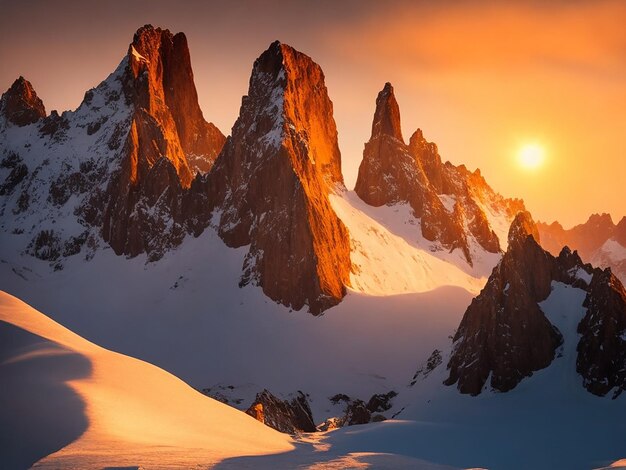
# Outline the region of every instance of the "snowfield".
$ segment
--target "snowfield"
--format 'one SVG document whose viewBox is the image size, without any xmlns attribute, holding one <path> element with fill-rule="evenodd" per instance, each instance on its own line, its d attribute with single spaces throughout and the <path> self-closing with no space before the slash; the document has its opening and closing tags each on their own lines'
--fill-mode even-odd
<svg viewBox="0 0 626 470">
<path fill-rule="evenodd" d="M 214 230 L 207 230 L 198 238 L 188 237 L 183 244 L 156 263 L 146 263 L 145 255 L 130 259 L 116 256 L 111 249 L 99 250 L 91 261 L 86 262 L 78 256 L 68 258 L 64 270 L 54 272 L 46 262 L 13 254 L 7 249 L 7 258 L 0 259 L 0 286 L 84 337 L 107 348 L 140 358 L 172 372 L 198 389 L 220 384 L 242 386 L 251 384 L 252 395 L 264 388 L 283 394 L 302 390 L 311 395 L 314 418 L 321 423 L 330 413 L 328 397 L 341 392 L 367 400 L 372 394 L 386 392 L 410 379 L 418 363 L 454 331 L 473 295 L 458 287 L 442 287 L 429 292 L 377 297 L 351 290 L 341 304 L 328 310 L 320 318 L 303 311 L 295 312 L 268 299 L 259 287 L 238 285 L 247 248 L 232 249 L 225 246 Z"/>
<path fill-rule="evenodd" d="M 442 468 L 428 462 L 460 468 L 475 467 L 498 469 L 586 469 L 604 467 L 626 455 L 626 399 L 597 398 L 584 390 L 575 369 L 576 326 L 582 315 L 583 291 L 558 284 L 541 307 L 567 338 L 560 358 L 506 394 L 486 390 L 478 397 L 461 396 L 454 387 L 443 386 L 452 335 L 473 295 L 461 287 L 439 287 L 428 292 L 377 296 L 351 290 L 343 302 L 320 317 L 290 310 L 269 300 L 257 286 L 237 287 L 246 248 L 228 249 L 211 229 L 196 238 L 190 238 L 158 263 L 146 263 L 145 256 L 131 259 L 115 256 L 111 249 L 99 250 L 90 262 L 71 256 L 62 271 L 53 272 L 47 263 L 10 251 L 10 235 L 3 235 L 0 268 L 3 289 L 17 295 L 90 341 L 162 367 L 196 388 L 231 386 L 245 400 L 237 407 L 245 409 L 263 387 L 282 398 L 300 389 L 308 394 L 316 423 L 341 413 L 341 407 L 333 407 L 327 398 L 340 392 L 366 401 L 373 393 L 399 392 L 387 417 L 399 412 L 396 419 L 385 422 L 346 428 L 293 441 L 274 432 L 268 434 L 272 447 L 257 449 L 252 439 L 247 454 L 272 453 L 264 458 L 236 455 L 212 454 L 203 445 L 218 438 L 195 433 L 205 424 L 194 419 L 180 427 L 174 417 L 161 402 L 171 387 L 188 398 L 179 405 L 188 414 L 187 400 L 197 416 L 219 412 L 226 442 L 231 413 L 242 414 L 201 396 L 172 376 L 149 365 L 100 349 L 73 335 L 39 314 L 33 327 L 17 322 L 14 311 L 29 308 L 3 295 L 2 321 L 33 333 L 42 350 L 64 353 L 34 357 L 77 362 L 58 365 L 56 380 L 65 396 L 79 398 L 70 414 L 77 419 L 62 419 L 70 429 L 53 434 L 60 439 L 42 449 L 37 459 L 74 442 L 51 460 L 51 468 L 85 466 L 81 449 L 99 449 L 100 436 L 115 442 L 108 408 L 117 406 L 117 382 L 102 388 L 88 379 L 91 365 L 105 357 L 102 380 L 114 373 L 115 362 L 138 372 L 129 377 L 129 401 L 119 400 L 123 411 L 110 410 L 110 416 L 134 416 L 129 407 L 134 397 L 149 397 L 147 408 L 138 415 L 145 423 L 173 423 L 173 428 L 146 425 L 150 430 L 127 442 L 116 442 L 116 462 L 124 466 L 138 465 L 131 457 L 143 449 L 144 468 L 156 468 L 167 458 L 168 466 L 189 467 L 191 462 L 216 462 L 217 468 L 350 468 Z M 411 377 L 436 347 L 442 352 L 443 364 L 410 387 Z M 86 414 L 79 413 L 82 393 L 103 404 L 101 425 L 88 427 L 89 405 Z M 25 391 L 42 389 L 45 377 L 20 384 L 32 408 L 54 411 Z M 157 451 L 152 442 L 199 446 L 193 452 L 174 447 Z M 27 424 L 21 442 L 30 446 L 38 441 Z M 18 409 L 14 399 L 3 396 L 4 409 Z M 131 428 L 121 427 L 113 430 L 127 436 Z M 255 422 L 243 415 L 242 422 L 258 428 Z M 14 421 L 1 429 L 22 429 Z M 3 338 L 3 358 L 8 358 L 7 343 Z M 25 411 L 22 419 L 40 419 Z M 9 312 L 3 305 L 19 305 Z"/>
<path fill-rule="evenodd" d="M 460 249 L 449 252 L 441 248 L 440 244 L 430 242 L 421 235 L 420 220 L 415 218 L 409 204 L 396 204 L 392 206 L 371 207 L 359 198 L 354 191 L 340 191 L 330 195 L 332 205 L 337 214 L 347 227 L 350 234 L 353 271 L 351 278 L 352 287 L 355 291 L 378 296 L 425 292 L 444 286 L 458 286 L 476 295 L 481 290 L 493 268 L 502 255 L 485 252 L 472 238 L 471 251 L 475 266 L 470 267 Z"/>
<path fill-rule="evenodd" d="M 150 364 L 107 350 L 87 341 L 10 295 L 0 291 L 0 337 L 3 341 L 0 369 L 3 387 L 0 391 L 0 442 L 2 450 L 2 468 L 26 468 L 33 464 L 34 468 L 49 469 L 67 468 L 96 469 L 106 468 L 185 469 L 194 467 L 229 469 L 246 467 L 257 468 L 363 468 L 379 465 L 389 468 L 412 468 L 426 470 L 443 470 L 452 468 L 401 455 L 390 455 L 371 452 L 336 452 L 333 444 L 327 442 L 332 433 L 305 436 L 296 441 L 261 424 L 249 416 L 199 393 L 172 375 Z"/>
<path fill-rule="evenodd" d="M 39 459 L 62 448 L 39 464 L 38 468 L 98 468 L 111 465 L 140 465 L 174 467 L 163 459 L 172 459 L 181 468 L 193 463 L 209 464 L 234 456 L 285 452 L 295 448 L 289 438 L 259 423 L 247 415 L 199 393 L 174 376 L 152 365 L 99 347 L 85 340 L 8 294 L 0 293 L 0 329 L 3 342 L 0 375 L 2 379 L 0 426 L 3 468 L 25 468 Z"/>
</svg>

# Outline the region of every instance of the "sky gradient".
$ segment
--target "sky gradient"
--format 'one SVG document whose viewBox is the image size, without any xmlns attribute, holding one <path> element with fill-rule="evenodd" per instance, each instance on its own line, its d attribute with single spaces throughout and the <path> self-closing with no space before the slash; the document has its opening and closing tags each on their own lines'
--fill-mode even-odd
<svg viewBox="0 0 626 470">
<path fill-rule="evenodd" d="M 562 222 L 566 227 L 585 221 L 592 212 L 611 212 L 615 223 L 626 214 L 626 7 L 625 1 L 430 1 L 417 2 L 333 1 L 167 1 L 157 0 L 94 2 L 72 1 L 0 1 L 0 90 L 5 91 L 20 74 L 32 82 L 48 111 L 77 108 L 85 92 L 105 78 L 122 59 L 137 27 L 149 23 L 187 35 L 203 115 L 228 135 L 236 118 L 254 60 L 276 38 L 311 56 L 322 67 L 335 110 L 346 185 L 353 188 L 364 144 L 369 138 L 376 96 L 387 80 L 393 83 L 401 111 L 403 134 L 407 139 L 418 126 L 428 139 L 437 143 L 442 159 L 480 169 L 490 185 L 506 197 L 522 197 L 537 220 Z M 535 142 L 545 147 L 546 164 L 533 171 L 522 169 L 515 160 L 520 146 Z"/>
</svg>

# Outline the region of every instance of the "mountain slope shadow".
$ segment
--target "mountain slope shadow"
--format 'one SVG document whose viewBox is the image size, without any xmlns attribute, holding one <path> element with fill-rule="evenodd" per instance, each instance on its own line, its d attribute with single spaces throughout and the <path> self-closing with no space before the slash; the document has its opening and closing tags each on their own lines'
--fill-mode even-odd
<svg viewBox="0 0 626 470">
<path fill-rule="evenodd" d="M 0 440 L 2 468 L 28 468 L 42 458 L 61 449 L 76 440 L 86 431 L 88 424 L 83 400 L 66 382 L 91 375 L 92 367 L 88 359 L 65 348 L 13 325 L 0 321 L 0 406 Z"/>
<path fill-rule="evenodd" d="M 359 451 L 341 446 L 335 447 L 331 434 L 305 434 L 296 439 L 294 450 L 287 452 L 257 456 L 244 456 L 228 458 L 218 463 L 212 470 L 234 470 L 244 468 L 253 468 L 259 470 L 273 470 L 277 468 L 339 469 L 348 468 L 370 468 L 404 469 L 409 468 L 423 470 L 452 470 L 456 468 L 416 458 L 406 455 L 365 451 Z M 352 430 L 357 434 L 361 429 Z M 355 428 L 362 428 L 362 426 L 355 426 Z"/>
</svg>

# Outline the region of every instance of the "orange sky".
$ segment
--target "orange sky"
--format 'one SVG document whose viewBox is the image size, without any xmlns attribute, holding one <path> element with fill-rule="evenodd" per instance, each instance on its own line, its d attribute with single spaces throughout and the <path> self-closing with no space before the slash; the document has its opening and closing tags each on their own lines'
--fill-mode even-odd
<svg viewBox="0 0 626 470">
<path fill-rule="evenodd" d="M 480 169 L 490 184 L 505 196 L 522 197 L 537 220 L 558 220 L 567 226 L 582 222 L 593 212 L 610 212 L 616 223 L 626 212 L 626 1 L 602 1 L 394 1 L 198 1 L 149 0 L 116 2 L 50 1 L 19 2 L 0 0 L 0 88 L 5 91 L 19 74 L 30 80 L 48 109 L 73 109 L 80 103 L 85 91 L 106 77 L 120 61 L 135 30 L 145 22 L 187 33 L 200 101 L 205 116 L 227 134 L 238 114 L 241 97 L 246 91 L 253 60 L 276 38 L 312 56 L 322 66 L 335 108 L 346 184 L 353 187 L 365 140 L 369 138 L 376 94 L 387 80 L 393 83 L 401 110 L 405 137 L 421 126 L 427 138 L 437 143 L 443 159 Z M 546 165 L 533 172 L 521 170 L 515 159 L 518 148 L 526 142 L 538 142 L 546 148 Z"/>
</svg>

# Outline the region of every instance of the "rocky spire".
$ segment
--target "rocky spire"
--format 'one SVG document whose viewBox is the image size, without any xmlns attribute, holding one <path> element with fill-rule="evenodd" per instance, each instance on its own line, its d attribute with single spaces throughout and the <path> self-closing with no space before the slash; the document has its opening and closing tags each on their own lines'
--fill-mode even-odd
<svg viewBox="0 0 626 470">
<path fill-rule="evenodd" d="M 562 342 L 561 334 L 546 318 L 537 303 L 548 297 L 555 270 L 555 259 L 540 247 L 534 237 L 536 228 L 529 212 L 520 212 L 514 220 L 509 231 L 509 249 L 492 273 L 486 285 L 467 309 L 455 336 L 453 353 L 448 364 L 450 374 L 445 383 L 451 385 L 458 382 L 458 388 L 462 393 L 479 394 L 489 376 L 491 388 L 501 391 L 511 390 L 525 377 L 540 369 L 547 367 L 554 358 L 556 349 Z"/>
<path fill-rule="evenodd" d="M 472 265 L 472 256 L 468 237 L 473 236 L 487 252 L 500 252 L 500 246 L 498 238 L 491 228 L 486 216 L 474 198 L 479 194 L 482 199 L 496 199 L 496 195 L 481 178 L 476 177 L 463 168 L 442 163 L 435 144 L 427 142 L 419 128 L 412 136 L 408 146 L 403 142 L 400 125 L 400 113 L 391 84 L 386 83 L 382 91 L 378 94 L 372 127 L 372 136 L 366 144 L 355 187 L 355 191 L 360 198 L 369 205 L 378 206 L 405 202 L 411 205 L 415 217 L 420 218 L 422 236 L 429 241 L 437 242 L 449 250 L 460 249 L 468 262 Z M 445 200 L 453 204 L 445 207 L 440 196 L 445 196 Z M 501 197 L 503 208 L 506 213 L 507 204 Z"/>
<path fill-rule="evenodd" d="M 245 261 L 242 284 L 252 283 L 260 285 L 269 297 L 299 310 L 306 304 L 312 313 L 319 313 L 340 301 L 348 284 L 351 266 L 348 232 L 331 207 L 328 195 L 336 185 L 342 185 L 341 165 L 332 105 L 327 93 L 321 68 L 307 56 L 280 42 L 275 42 L 254 62 L 248 94 L 243 98 L 239 116 L 213 169 L 198 187 L 200 193 L 204 192 L 206 200 L 220 211 L 219 234 L 229 246 L 251 245 Z M 191 203 L 195 207 L 202 207 L 201 203 Z"/>
<path fill-rule="evenodd" d="M 43 103 L 34 90 L 30 82 L 20 76 L 2 96 L 0 99 L 0 116 L 4 116 L 7 121 L 20 127 L 37 122 L 46 116 L 45 109 Z"/>
<path fill-rule="evenodd" d="M 372 132 L 371 139 L 375 138 L 382 134 L 392 137 L 403 143 L 404 143 L 401 130 L 400 115 L 399 107 L 395 97 L 393 86 L 388 81 L 379 93 L 376 100 L 376 108 L 374 118 L 372 125 Z"/>
<path fill-rule="evenodd" d="M 613 389 L 615 397 L 626 389 L 626 344 L 623 339 L 626 334 L 626 292 L 620 281 L 609 270 L 602 270 L 583 263 L 577 252 L 565 247 L 556 258 L 539 246 L 537 228 L 528 212 L 521 212 L 516 217 L 509 230 L 509 247 L 501 261 L 493 271 L 485 287 L 467 309 L 455 336 L 453 350 L 448 366 L 450 374 L 445 383 L 449 386 L 456 383 L 460 392 L 475 395 L 481 392 L 488 378 L 493 389 L 504 392 L 510 390 L 535 371 L 550 366 L 563 339 L 561 333 L 545 316 L 538 304 L 550 296 L 553 281 L 588 291 L 583 306 L 588 310 L 577 328 L 580 338 L 577 347 L 576 371 L 583 376 L 583 386 L 594 394 L 604 395 Z"/>
<path fill-rule="evenodd" d="M 169 31 L 147 25 L 136 31 L 128 50 L 129 72 L 126 82 L 126 91 L 135 106 L 135 115 L 134 120 L 139 140 L 132 146 L 140 146 L 137 152 L 144 158 L 137 160 L 137 167 L 132 169 L 132 178 L 135 183 L 159 158 L 166 157 L 176 169 L 183 187 L 188 187 L 197 170 L 190 168 L 187 155 L 202 156 L 205 161 L 200 166 L 203 171 L 209 170 L 225 139 L 214 126 L 206 122 L 199 107 L 197 93 L 195 87 L 186 37 L 182 32 L 174 35 Z"/>
<path fill-rule="evenodd" d="M 200 109 L 192 71 L 190 55 L 186 36 L 182 33 L 173 34 L 168 30 L 163 30 L 147 25 L 137 31 L 129 48 L 128 55 L 135 80 L 145 70 L 149 74 L 148 89 L 139 93 L 138 97 L 143 107 L 156 110 L 163 104 L 159 100 L 164 99 L 166 105 L 173 118 L 181 147 L 184 154 L 197 168 L 191 168 L 194 175 L 198 170 L 204 173 L 210 169 L 225 140 L 223 134 L 211 123 L 206 122 Z"/>
<path fill-rule="evenodd" d="M 442 163 L 438 151 L 437 145 L 426 140 L 421 129 L 418 128 L 413 134 L 409 141 L 409 150 L 411 154 L 417 161 L 424 171 L 430 183 L 437 193 L 447 193 L 452 189 L 445 186 L 446 180 Z"/>
<path fill-rule="evenodd" d="M 122 66 L 123 93 L 130 108 L 129 132 L 121 149 L 120 167 L 109 183 L 105 195 L 99 198 L 105 201 L 102 219 L 102 235 L 116 253 L 134 256 L 147 251 L 152 258 L 161 256 L 165 246 L 178 244 L 185 234 L 179 225 L 170 223 L 172 219 L 181 223 L 182 191 L 189 188 L 196 172 L 208 172 L 225 139 L 215 127 L 205 121 L 199 108 L 186 38 L 183 33 L 173 34 L 168 30 L 146 25 L 135 33 Z M 194 157 L 194 166 L 190 165 L 188 157 Z M 170 231 L 163 231 L 163 227 L 171 227 Z"/>
</svg>

